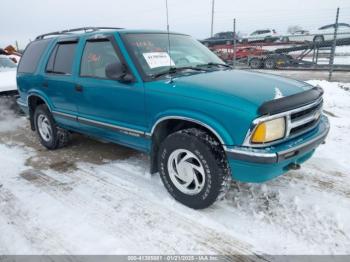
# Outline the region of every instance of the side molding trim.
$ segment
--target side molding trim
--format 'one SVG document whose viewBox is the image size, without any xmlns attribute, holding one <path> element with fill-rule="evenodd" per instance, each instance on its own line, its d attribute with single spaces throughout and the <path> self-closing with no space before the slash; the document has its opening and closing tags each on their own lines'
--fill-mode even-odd
<svg viewBox="0 0 350 262">
<path fill-rule="evenodd" d="M 65 118 L 70 120 L 79 122 L 83 124 L 91 125 L 92 126 L 105 128 L 122 133 L 128 135 L 138 137 L 150 138 L 149 137 L 145 135 L 145 132 L 120 126 L 102 122 L 85 118 L 74 115 L 69 114 L 56 111 L 51 111 L 54 116 Z"/>
</svg>

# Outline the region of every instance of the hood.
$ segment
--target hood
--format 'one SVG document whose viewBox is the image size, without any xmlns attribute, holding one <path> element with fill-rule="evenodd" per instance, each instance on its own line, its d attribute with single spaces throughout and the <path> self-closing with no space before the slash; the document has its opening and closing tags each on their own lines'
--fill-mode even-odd
<svg viewBox="0 0 350 262">
<path fill-rule="evenodd" d="M 270 74 L 258 73 L 239 70 L 227 70 L 225 71 L 217 71 L 178 77 L 174 78 L 172 85 L 171 92 L 182 94 L 199 99 L 210 101 L 232 107 L 240 106 L 245 105 L 256 109 L 265 102 L 303 92 L 312 88 L 309 84 L 299 81 Z"/>
</svg>

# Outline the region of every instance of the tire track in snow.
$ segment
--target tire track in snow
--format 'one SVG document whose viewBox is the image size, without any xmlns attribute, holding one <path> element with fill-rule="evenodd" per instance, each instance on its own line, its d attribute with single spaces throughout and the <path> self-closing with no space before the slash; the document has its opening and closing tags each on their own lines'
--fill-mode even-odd
<svg viewBox="0 0 350 262">
<path fill-rule="evenodd" d="M 189 220 L 170 210 L 147 199 L 142 199 L 142 196 L 136 194 L 142 193 L 133 184 L 122 179 L 118 179 L 117 183 L 111 182 L 103 176 L 94 174 L 94 170 L 85 169 L 81 169 L 71 174 L 63 174 L 73 180 L 73 182 L 76 186 L 73 190 L 68 192 L 56 187 L 60 182 L 54 181 L 48 174 L 39 173 L 38 178 L 32 181 L 35 185 L 56 199 L 66 203 L 72 208 L 77 208 L 81 210 L 92 209 L 91 211 L 86 211 L 92 221 L 95 221 L 98 226 L 102 228 L 107 228 L 115 234 L 124 238 L 131 247 L 136 243 L 145 243 L 145 245 L 155 240 L 149 239 L 148 235 L 136 235 L 130 232 L 136 232 L 145 227 L 162 239 L 172 238 L 173 242 L 169 241 L 157 242 L 158 248 L 169 253 L 183 252 L 183 250 L 190 250 L 198 252 L 211 252 L 223 254 L 252 254 L 251 247 L 243 244 L 229 236 L 219 233 L 207 228 L 195 226 L 194 221 Z M 128 216 L 127 221 L 114 221 L 113 212 L 126 212 Z M 192 247 L 188 248 L 189 239 L 196 244 Z M 173 232 L 172 227 L 181 233 L 179 237 L 177 232 Z M 120 169 L 113 172 L 127 172 Z M 93 199 L 86 199 L 88 193 Z M 147 249 L 152 251 L 152 245 L 149 245 Z M 96 212 L 94 212 L 102 209 L 103 213 Z M 129 218 L 135 220 L 128 223 Z M 125 224 L 125 227 L 121 227 L 120 224 Z M 86 193 L 86 188 L 91 191 Z M 100 221 L 108 222 L 101 224 Z M 183 243 L 186 238 L 185 246 Z"/>
<path fill-rule="evenodd" d="M 171 218 L 176 216 L 176 220 L 181 220 L 184 222 L 182 225 L 186 232 L 192 232 L 196 233 L 192 237 L 196 237 L 196 242 L 203 244 L 219 254 L 250 254 L 249 260 L 266 260 L 266 258 L 259 256 L 252 251 L 252 246 L 239 240 L 238 240 L 224 232 L 224 230 L 214 230 L 210 228 L 205 224 L 201 224 L 200 221 L 197 221 L 191 216 L 196 215 L 202 217 L 201 211 L 196 211 L 185 207 L 169 197 L 162 184 L 158 187 L 154 185 L 155 181 L 145 177 L 145 175 L 141 175 L 144 169 L 137 168 L 133 165 L 131 166 L 136 172 L 134 173 L 124 168 L 125 166 L 122 160 L 121 168 L 118 164 L 112 166 L 106 165 L 102 166 L 98 166 L 98 174 L 95 173 L 96 169 L 85 168 L 79 167 L 79 169 L 89 174 L 97 179 L 102 180 L 113 187 L 119 187 L 119 185 L 134 194 L 144 194 L 142 195 L 148 198 L 146 199 L 159 209 L 165 210 L 172 213 L 172 217 L 166 219 L 171 222 Z M 150 197 L 149 192 L 141 192 L 144 186 L 149 187 L 151 183 L 154 186 L 153 190 L 161 189 L 163 194 Z M 164 192 L 166 196 L 166 200 L 162 201 L 160 197 L 164 197 Z M 206 237 L 203 239 L 202 233 L 204 233 Z M 113 175 L 118 173 L 121 175 Z M 161 183 L 160 178 L 158 183 Z M 204 215 L 205 219 L 208 218 Z M 219 225 L 215 223 L 217 227 Z"/>
<path fill-rule="evenodd" d="M 306 164 L 301 170 L 297 171 L 290 171 L 290 176 L 285 176 L 285 179 L 290 181 L 294 180 L 294 182 L 298 181 L 298 183 L 300 182 L 321 192 L 326 192 L 332 194 L 337 194 L 343 197 L 350 198 L 350 183 L 345 179 L 342 179 L 349 175 L 342 172 L 333 170 L 334 171 L 328 170 L 324 170 L 317 165 L 311 162 Z"/>
<path fill-rule="evenodd" d="M 14 231 L 20 233 L 20 236 L 23 236 L 28 245 L 32 248 L 34 248 L 37 254 L 46 254 L 50 252 L 68 252 L 64 247 L 64 240 L 56 237 L 52 238 L 53 233 L 42 227 L 33 218 L 30 213 L 23 210 L 25 204 L 12 193 L 12 192 L 5 188 L 1 188 L 0 193 L 0 208 L 1 218 L 6 219 L 7 224 L 14 228 Z M 45 242 L 45 245 L 42 243 Z"/>
</svg>

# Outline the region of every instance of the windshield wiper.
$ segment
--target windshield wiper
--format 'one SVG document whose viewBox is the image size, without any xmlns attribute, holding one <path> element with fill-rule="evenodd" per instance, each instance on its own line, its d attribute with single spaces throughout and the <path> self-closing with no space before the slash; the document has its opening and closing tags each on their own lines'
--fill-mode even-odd
<svg viewBox="0 0 350 262">
<path fill-rule="evenodd" d="M 178 73 L 182 71 L 188 70 L 201 71 L 206 71 L 208 70 L 204 70 L 206 69 L 190 66 L 186 66 L 188 67 L 170 67 L 169 69 L 159 73 L 155 74 L 152 75 L 152 78 L 158 78 L 165 75 Z"/>
<path fill-rule="evenodd" d="M 233 68 L 229 65 L 222 63 L 208 62 L 210 63 L 204 64 L 200 64 L 196 66 L 199 67 L 215 67 L 213 66 L 218 67 L 223 67 L 232 69 Z"/>
</svg>

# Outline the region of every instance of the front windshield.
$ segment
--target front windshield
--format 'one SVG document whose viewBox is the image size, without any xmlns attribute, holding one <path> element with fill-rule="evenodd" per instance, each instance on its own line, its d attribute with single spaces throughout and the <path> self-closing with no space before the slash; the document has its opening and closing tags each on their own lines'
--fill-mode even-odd
<svg viewBox="0 0 350 262">
<path fill-rule="evenodd" d="M 150 33 L 140 34 L 136 34 L 126 34 L 124 39 L 136 61 L 140 66 L 145 75 L 150 77 L 175 67 L 177 68 L 192 67 L 213 63 L 224 63 L 216 55 L 200 43 L 189 36 L 176 34 L 169 34 L 170 44 L 170 53 L 169 48 L 168 34 L 164 33 Z"/>
</svg>

